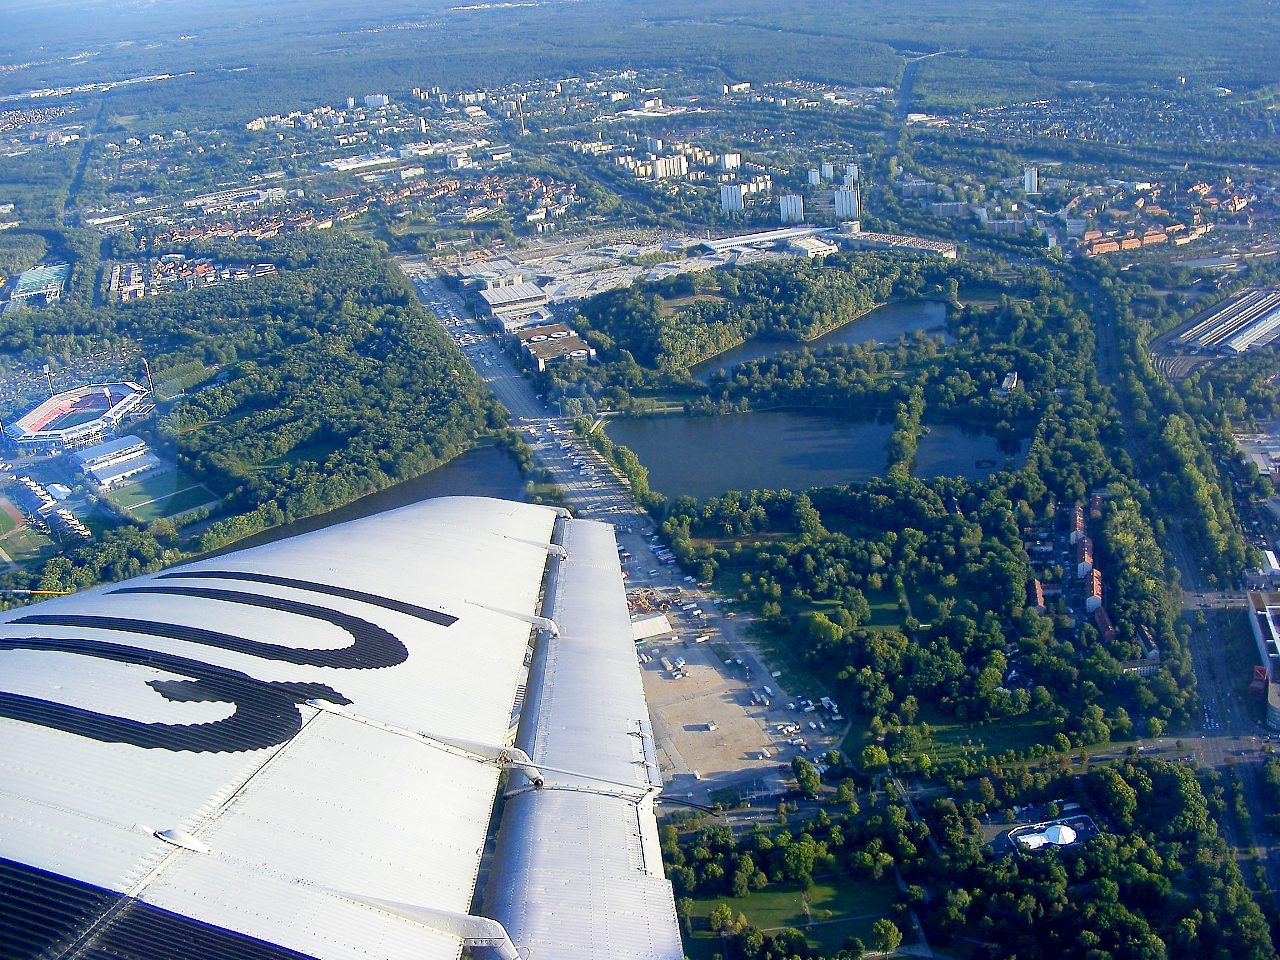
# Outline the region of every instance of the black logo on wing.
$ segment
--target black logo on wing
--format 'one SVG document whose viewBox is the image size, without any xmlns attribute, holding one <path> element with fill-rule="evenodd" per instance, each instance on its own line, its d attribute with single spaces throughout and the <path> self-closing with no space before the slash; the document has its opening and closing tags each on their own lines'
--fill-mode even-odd
<svg viewBox="0 0 1280 960">
<path fill-rule="evenodd" d="M 207 570 L 179 570 L 159 575 L 156 580 L 185 579 L 212 579 L 251 582 L 273 585 L 335 597 L 353 600 L 405 614 L 446 627 L 450 626 L 457 621 L 457 617 L 444 612 L 350 588 L 268 574 L 237 571 Z"/>
<path fill-rule="evenodd" d="M 0 691 L 0 717 L 37 724 L 104 742 L 126 743 L 141 747 L 202 752 L 224 752 L 263 749 L 285 742 L 302 728 L 298 704 L 314 698 L 344 705 L 352 702 L 323 683 L 264 682 L 245 673 L 134 646 L 87 639 L 0 638 L 0 650 L 26 649 L 78 655 L 151 667 L 189 680 L 152 680 L 147 684 L 171 702 L 233 702 L 235 715 L 217 722 L 183 725 L 135 721 L 51 701 Z M 409 651 L 394 634 L 360 617 L 310 603 L 213 587 L 147 584 L 110 590 L 111 595 L 152 594 L 208 599 L 288 613 L 333 624 L 352 636 L 352 644 L 338 648 L 303 648 L 245 638 L 209 629 L 135 618 L 74 614 L 31 614 L 12 621 L 12 625 L 77 627 L 175 639 L 290 664 L 347 669 L 380 669 L 404 663 Z M 354 590 L 263 574 L 213 571 L 165 574 L 162 578 L 210 578 L 258 582 L 365 602 L 447 627 L 458 619 L 448 614 Z"/>
<path fill-rule="evenodd" d="M 407 659 L 408 651 L 400 640 L 383 628 L 357 617 L 323 607 L 291 600 L 209 588 L 171 586 L 139 587 L 114 589 L 111 594 L 154 593 L 211 599 L 291 613 L 331 623 L 347 632 L 354 640 L 350 646 L 338 648 L 301 648 L 243 638 L 207 629 L 138 619 L 88 615 L 35 614 L 19 618 L 13 623 L 81 627 L 130 632 L 187 641 L 268 659 L 301 665 L 358 669 L 374 669 L 398 665 Z"/>
<path fill-rule="evenodd" d="M 285 742 L 301 730 L 302 720 L 297 704 L 315 698 L 343 705 L 351 702 L 326 685 L 317 683 L 274 683 L 261 681 L 244 673 L 180 657 L 124 645 L 80 639 L 34 638 L 0 638 L 0 650 L 31 650 L 78 655 L 143 666 L 190 678 L 186 680 L 152 680 L 147 685 L 171 702 L 233 702 L 236 712 L 228 719 L 206 723 L 181 725 L 143 722 L 22 695 L 0 692 L 0 716 L 40 725 L 108 743 L 126 743 L 139 747 L 198 752 L 229 752 L 262 749 Z"/>
</svg>

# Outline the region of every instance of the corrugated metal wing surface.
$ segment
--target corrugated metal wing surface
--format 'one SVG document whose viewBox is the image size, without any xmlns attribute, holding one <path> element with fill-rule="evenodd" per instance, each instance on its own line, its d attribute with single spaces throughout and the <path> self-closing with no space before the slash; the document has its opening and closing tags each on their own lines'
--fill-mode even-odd
<svg viewBox="0 0 1280 960">
<path fill-rule="evenodd" d="M 320 959 L 457 958 L 462 941 L 372 905 L 377 900 L 468 912 L 497 782 L 496 768 L 440 744 L 451 739 L 502 746 L 514 701 L 539 592 L 555 516 L 547 507 L 454 497 L 424 503 L 0 616 L 0 869 L 15 877 L 0 910 L 0 943 L 6 954 L 89 957 L 108 949 L 115 957 L 283 957 L 290 951 Z"/>
<path fill-rule="evenodd" d="M 648 717 L 613 534 L 606 524 L 584 521 L 563 522 L 560 540 L 570 556 L 557 562 L 544 607 L 560 629 L 559 637 L 539 637 L 517 744 L 528 751 L 541 770 L 546 784 L 540 789 L 522 789 L 507 800 L 486 899 L 486 913 L 502 922 L 516 943 L 530 948 L 533 956 L 553 956 L 560 960 L 679 960 L 683 955 L 671 886 L 664 876 L 651 798 L 660 784 L 652 754 Z"/>
</svg>

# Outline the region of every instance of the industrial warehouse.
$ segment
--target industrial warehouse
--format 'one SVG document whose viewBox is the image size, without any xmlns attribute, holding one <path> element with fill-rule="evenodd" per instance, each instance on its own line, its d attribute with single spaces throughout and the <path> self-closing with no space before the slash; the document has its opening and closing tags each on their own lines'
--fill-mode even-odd
<svg viewBox="0 0 1280 960">
<path fill-rule="evenodd" d="M 1280 291 L 1256 288 L 1247 291 L 1213 310 L 1176 338 L 1175 342 L 1181 345 L 1229 354 L 1241 354 L 1251 348 L 1269 345 L 1280 333 Z"/>
</svg>

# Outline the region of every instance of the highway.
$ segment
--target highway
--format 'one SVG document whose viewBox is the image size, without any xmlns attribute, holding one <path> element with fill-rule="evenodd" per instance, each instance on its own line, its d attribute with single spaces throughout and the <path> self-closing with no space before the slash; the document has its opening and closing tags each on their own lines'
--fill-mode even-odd
<svg viewBox="0 0 1280 960">
<path fill-rule="evenodd" d="M 424 303 L 510 414 L 512 426 L 520 430 L 533 448 L 537 466 L 548 471 L 577 516 L 612 523 L 622 552 L 634 558 L 623 564 L 629 591 L 643 586 L 682 590 L 681 602 L 696 601 L 706 617 L 692 620 L 674 608 L 667 614 L 680 634 L 713 632 L 715 643 L 727 646 L 740 665 L 725 666 L 711 651 L 712 643 L 690 646 L 682 655 L 703 660 L 728 679 L 746 709 L 752 688 L 767 683 L 775 691 L 773 707 L 762 709 L 751 707 L 747 711 L 764 727 L 764 738 L 779 750 L 779 760 L 788 761 L 798 750 L 776 731 L 777 723 L 815 719 L 786 709 L 805 695 L 815 701 L 831 692 L 824 689 L 787 691 L 763 660 L 756 645 L 743 634 L 752 618 L 738 618 L 676 565 L 658 563 L 651 550 L 660 536 L 654 521 L 635 501 L 611 468 L 586 442 L 572 435 L 572 421 L 544 403 L 492 333 L 473 319 L 459 295 L 445 287 L 428 267 L 419 260 L 405 258 L 398 261 Z M 696 772 L 680 758 L 678 729 L 667 731 L 659 713 L 652 720 L 661 746 L 664 732 L 675 775 L 667 795 L 676 790 L 705 800 L 709 790 L 733 785 L 744 789 L 761 780 L 767 793 L 781 790 L 779 774 L 763 778 L 758 764 L 736 770 Z M 837 723 L 814 721 L 817 728 L 804 731 L 810 757 L 840 744 L 850 727 L 847 719 Z"/>
</svg>

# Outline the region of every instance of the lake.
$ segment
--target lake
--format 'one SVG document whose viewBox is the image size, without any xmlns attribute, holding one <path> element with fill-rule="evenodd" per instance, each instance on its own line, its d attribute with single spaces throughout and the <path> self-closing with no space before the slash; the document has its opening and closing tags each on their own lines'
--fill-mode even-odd
<svg viewBox="0 0 1280 960">
<path fill-rule="evenodd" d="M 432 471 L 366 496 L 328 512 L 300 519 L 292 523 L 264 530 L 211 553 L 201 555 L 201 559 L 249 548 L 433 498 L 452 496 L 477 496 L 516 500 L 524 500 L 526 480 L 520 473 L 517 463 L 509 453 L 495 446 L 483 446 L 467 451 Z"/>
<path fill-rule="evenodd" d="M 884 305 L 855 320 L 810 341 L 749 340 L 689 369 L 694 378 L 705 382 L 718 371 L 728 371 L 743 362 L 771 357 L 779 353 L 809 349 L 817 353 L 832 345 L 858 345 L 873 340 L 879 343 L 893 343 L 904 335 L 910 336 L 918 331 L 945 332 L 946 304 L 933 301 L 912 301 Z"/>
<path fill-rule="evenodd" d="M 812 487 L 862 482 L 887 473 L 886 443 L 893 430 L 892 420 L 794 411 L 763 411 L 724 416 L 642 418 L 610 422 L 605 431 L 613 441 L 631 448 L 648 469 L 651 488 L 670 497 L 687 494 L 702 499 L 732 490 L 769 489 L 803 490 Z M 994 436 L 949 424 L 933 424 L 919 442 L 914 473 L 918 477 L 959 476 L 978 481 L 1013 460 L 1018 465 L 1026 459 L 1024 450 L 1002 450 Z"/>
</svg>

